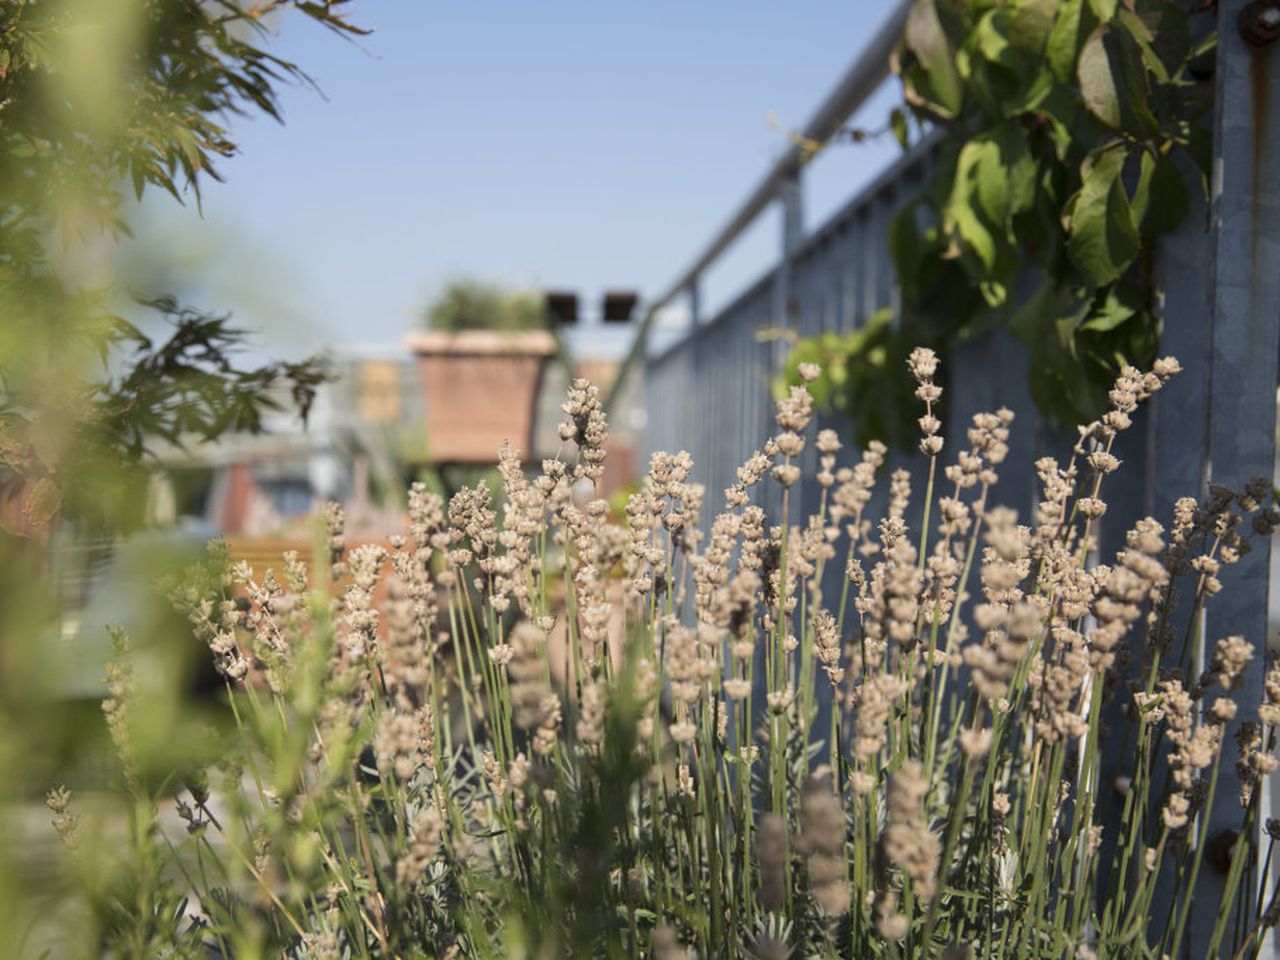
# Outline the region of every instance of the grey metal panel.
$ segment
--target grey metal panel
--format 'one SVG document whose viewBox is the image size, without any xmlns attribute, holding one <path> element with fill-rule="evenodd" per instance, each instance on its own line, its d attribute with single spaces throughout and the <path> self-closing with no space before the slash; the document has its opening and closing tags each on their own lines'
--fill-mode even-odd
<svg viewBox="0 0 1280 960">
<path fill-rule="evenodd" d="M 838 331 L 841 327 L 841 322 L 844 299 L 845 274 L 841 267 L 841 258 L 846 242 L 845 233 L 842 231 L 830 240 L 826 272 L 828 280 L 828 305 L 823 320 L 823 332 Z"/>
<path fill-rule="evenodd" d="M 875 215 L 874 204 L 870 204 L 859 212 L 859 225 L 862 236 L 862 242 L 859 254 L 859 326 L 863 325 L 881 305 L 879 301 L 876 288 L 878 251 L 876 251 L 879 225 Z"/>
<path fill-rule="evenodd" d="M 825 329 L 854 329 L 875 311 L 890 304 L 894 295 L 893 271 L 884 239 L 888 226 L 900 203 L 914 194 L 937 146 L 932 137 L 895 162 L 824 224 L 802 239 L 794 233 L 800 198 L 794 191 L 788 195 L 793 210 L 789 229 L 784 225 L 782 245 L 791 248 L 791 257 L 780 254 L 780 263 L 712 317 L 708 317 L 660 355 L 647 359 L 647 395 L 653 404 L 646 449 L 689 450 L 697 463 L 695 478 L 707 486 L 705 523 L 723 503 L 723 491 L 733 480 L 736 467 L 774 431 L 770 383 L 786 347 L 785 341 L 758 338 L 759 332 L 778 327 L 783 298 L 791 305 L 785 318 L 798 334 L 809 335 Z M 792 499 L 800 506 L 816 508 L 820 492 L 815 485 L 813 491 L 802 487 Z M 801 464 L 807 478 L 816 473 L 816 452 L 810 445 Z M 846 424 L 832 422 L 848 446 L 854 445 Z"/>
<path fill-rule="evenodd" d="M 1222 42 L 1218 73 L 1215 183 L 1212 210 L 1194 209 L 1177 233 L 1160 241 L 1156 263 L 1165 353 L 1177 354 L 1185 369 L 1123 437 L 1119 452 L 1126 466 L 1106 483 L 1109 511 L 1102 528 L 1102 555 L 1112 555 L 1134 520 L 1148 513 L 1167 525 L 1175 497 L 1202 492 L 1208 479 L 1239 488 L 1252 475 L 1274 476 L 1277 366 L 1280 344 L 1280 130 L 1273 110 L 1257 110 L 1255 95 L 1280 105 L 1280 44 L 1258 52 L 1247 50 L 1234 25 L 1245 0 L 1223 0 L 1219 6 Z M 691 449 L 708 489 L 707 517 L 718 507 L 736 466 L 773 431 L 767 384 L 780 351 L 754 334 L 777 321 L 778 296 L 790 286 L 803 332 L 857 328 L 876 310 L 897 300 L 885 238 L 893 212 L 919 188 L 937 140 L 892 166 L 826 223 L 800 242 L 790 236 L 790 270 L 775 268 L 664 356 L 649 360 L 650 445 Z M 964 443 L 965 426 L 974 412 L 1007 405 L 1018 413 L 996 496 L 1029 520 L 1038 497 L 1033 461 L 1045 452 L 1063 459 L 1069 452 L 1074 433 L 1046 423 L 1035 411 L 1026 381 L 1026 349 L 1006 332 L 997 330 L 953 350 L 948 369 L 948 454 Z M 1210 640 L 1240 632 L 1255 644 L 1261 664 L 1268 630 L 1269 545 L 1261 545 L 1226 574 L 1227 588 L 1211 607 L 1206 636 Z M 1186 945 L 1189 956 L 1204 956 L 1222 878 L 1206 870 L 1204 895 L 1198 894 Z M 1231 763 L 1224 761 L 1219 802 L 1211 813 L 1211 833 L 1240 824 Z M 820 494 L 809 468 L 798 496 L 806 511 L 816 508 Z M 857 458 L 846 427 L 842 463 Z M 770 484 L 764 493 L 775 512 L 780 500 Z M 1244 698 L 1257 696 L 1259 673 L 1255 672 Z"/>
<path fill-rule="evenodd" d="M 860 279 L 858 253 L 862 238 L 862 232 L 856 222 L 846 222 L 842 235 L 843 239 L 839 261 L 842 280 L 842 295 L 838 329 L 849 330 L 856 328 L 858 324 L 858 300 Z"/>
<path fill-rule="evenodd" d="M 876 199 L 876 230 L 877 242 L 873 245 L 876 255 L 874 262 L 876 291 L 879 308 L 887 306 L 894 309 L 896 315 L 899 300 L 895 273 L 888 249 L 887 240 L 891 224 L 902 201 L 897 182 L 892 182 L 885 186 L 882 192 Z"/>
<path fill-rule="evenodd" d="M 1275 108 L 1280 102 L 1280 44 L 1251 50 L 1236 27 L 1246 0 L 1221 0 L 1218 6 L 1219 40 L 1215 101 L 1215 153 L 1211 215 L 1213 268 L 1205 479 L 1239 489 L 1251 476 L 1274 477 L 1275 466 L 1277 358 L 1280 353 L 1280 125 Z M 1265 662 L 1271 543 L 1257 541 L 1254 550 L 1224 575 L 1225 588 L 1207 609 L 1205 638 L 1211 642 L 1226 635 L 1243 635 L 1255 648 L 1255 662 Z M 1223 878 L 1210 869 L 1202 892 L 1198 889 L 1188 933 L 1189 956 L 1205 956 Z M 1215 805 L 1209 812 L 1209 837 L 1240 826 L 1234 765 L 1224 762 Z M 1252 670 L 1238 696 L 1242 706 L 1255 702 L 1262 692 L 1262 670 Z M 1229 728 L 1226 741 L 1230 745 L 1235 727 L 1255 716 L 1246 705 Z"/>
</svg>

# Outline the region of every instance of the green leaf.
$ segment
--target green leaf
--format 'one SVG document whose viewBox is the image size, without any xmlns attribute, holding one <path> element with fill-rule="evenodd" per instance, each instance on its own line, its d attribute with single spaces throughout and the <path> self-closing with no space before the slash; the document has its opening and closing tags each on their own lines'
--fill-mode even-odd
<svg viewBox="0 0 1280 960">
<path fill-rule="evenodd" d="M 45 477 L 38 481 L 34 486 L 27 500 L 25 511 L 31 524 L 41 526 L 49 522 L 59 509 L 62 499 L 62 492 L 58 485 L 52 479 Z"/>
<path fill-rule="evenodd" d="M 992 136 L 998 147 L 1000 164 L 1005 182 L 1005 189 L 1008 199 L 1006 218 L 1027 210 L 1034 203 L 1037 167 L 1028 143 L 1025 130 L 1021 125 L 1007 122 L 994 129 Z"/>
<path fill-rule="evenodd" d="M 1052 95 L 1057 87 L 1055 80 L 1050 72 L 1038 69 L 1029 79 L 1021 84 L 1017 96 L 1008 100 L 1007 115 L 1011 116 L 1038 111 L 1043 103 Z"/>
<path fill-rule="evenodd" d="M 895 108 L 890 112 L 889 121 L 889 126 L 900 147 L 905 151 L 909 148 L 909 130 L 905 112 L 900 108 Z"/>
<path fill-rule="evenodd" d="M 1035 197 L 1035 166 L 1022 130 L 1016 124 L 1006 123 L 971 140 L 962 147 L 958 156 L 950 195 L 943 212 L 943 226 L 948 235 L 961 241 L 979 260 L 984 275 L 977 277 L 983 297 L 992 306 L 1004 302 L 1004 282 L 1016 242 L 1012 218 L 1030 206 Z"/>
<path fill-rule="evenodd" d="M 979 207 L 985 218 L 994 224 L 1003 224 L 1007 217 L 1009 206 L 1009 184 L 1002 161 L 1000 146 L 993 138 L 982 137 L 971 141 L 962 152 L 962 168 L 965 153 L 972 150 L 972 162 L 969 172 L 974 180 Z"/>
<path fill-rule="evenodd" d="M 1045 279 L 1027 299 L 1013 310 L 1008 319 L 1007 324 L 1011 332 L 1026 343 L 1031 343 L 1040 331 L 1042 318 L 1047 311 L 1047 306 L 1056 294 L 1052 281 Z"/>
<path fill-rule="evenodd" d="M 998 307 L 1004 304 L 1007 299 L 1007 289 L 1005 285 L 996 280 L 984 279 L 979 282 L 979 291 L 987 305 L 993 307 Z"/>
<path fill-rule="evenodd" d="M 1104 23 L 1108 22 L 1115 16 L 1118 4 L 1118 0 L 1089 0 L 1089 7 L 1097 18 Z"/>
<path fill-rule="evenodd" d="M 1138 137 L 1148 137 L 1158 132 L 1159 126 L 1147 103 L 1149 82 L 1134 40 L 1124 31 L 1101 25 L 1090 36 L 1081 52 L 1078 65 L 1078 79 L 1082 98 L 1090 112 L 1109 127 L 1125 130 Z"/>
<path fill-rule="evenodd" d="M 1107 403 L 1107 390 L 1123 362 L 1142 364 L 1155 348 L 1159 327 L 1150 310 L 1151 292 L 1133 267 L 1144 242 L 1186 220 L 1189 165 L 1177 159 L 1183 150 L 1205 162 L 1209 140 L 1197 122 L 1203 111 L 1206 87 L 1190 83 L 1187 60 L 1192 54 L 1185 4 L 1163 0 L 934 0 L 915 4 L 913 37 L 900 48 L 905 94 L 921 119 L 956 121 L 927 190 L 892 228 L 889 239 L 902 290 L 897 329 L 942 344 L 963 342 L 989 322 L 1006 324 L 1029 345 L 1036 402 L 1046 414 L 1068 423 L 1096 417 Z M 882 335 L 860 347 L 837 405 L 864 423 L 876 420 L 876 397 L 860 379 L 884 368 L 891 354 L 890 339 Z M 1008 305 L 1009 290 L 1026 274 L 1040 275 L 1040 288 L 1015 308 Z M 948 82 L 960 84 L 957 109 L 940 106 Z M 942 53 L 949 53 L 955 71 L 939 72 Z"/>
<path fill-rule="evenodd" d="M 1137 311 L 1134 306 L 1123 301 L 1117 294 L 1116 290 L 1112 288 L 1104 292 L 1090 310 L 1086 318 L 1076 329 L 1083 331 L 1107 332 L 1115 329 L 1131 319 Z"/>
<path fill-rule="evenodd" d="M 1113 128 L 1121 127 L 1121 110 L 1115 75 L 1110 55 L 1105 43 L 1108 28 L 1100 25 L 1089 37 L 1080 53 L 1077 72 L 1082 97 L 1089 110 L 1104 123 Z"/>
<path fill-rule="evenodd" d="M 999 150 L 996 144 L 986 139 L 975 139 L 961 147 L 951 194 L 944 211 L 944 226 L 949 234 L 956 234 L 978 258 L 988 272 L 995 266 L 997 254 L 995 236 L 979 214 L 980 209 L 992 220 L 998 223 L 1002 222 L 1002 212 L 1007 206 L 1007 198 L 999 174 Z"/>
<path fill-rule="evenodd" d="M 925 72 L 926 88 L 922 90 L 919 84 L 915 85 L 916 94 L 933 103 L 945 116 L 954 116 L 960 111 L 963 101 L 963 87 L 952 46 L 945 32 L 934 0 L 916 0 L 907 18 L 904 41 Z"/>
<path fill-rule="evenodd" d="M 1169 72 L 1164 62 L 1151 44 L 1155 36 L 1147 25 L 1132 10 L 1122 9 L 1117 16 L 1116 21 L 1126 32 L 1138 48 L 1144 65 L 1154 75 L 1158 82 L 1166 84 L 1169 80 Z"/>
<path fill-rule="evenodd" d="M 1135 189 L 1132 204 L 1134 221 L 1140 224 L 1145 234 L 1154 235 L 1171 231 L 1177 227 L 1187 215 L 1189 208 L 1189 194 L 1183 177 L 1173 157 L 1167 154 L 1157 156 L 1145 151 L 1141 158 L 1139 181 Z"/>
<path fill-rule="evenodd" d="M 1153 235 L 1172 233 L 1186 218 L 1190 209 L 1190 196 L 1185 179 L 1171 157 L 1163 157 L 1156 167 L 1152 181 L 1150 205 L 1146 216 L 1141 222 L 1146 233 Z"/>
<path fill-rule="evenodd" d="M 921 243 L 916 221 L 917 204 L 909 203 L 893 217 L 890 222 L 887 239 L 887 246 L 898 276 L 902 277 L 909 276 L 917 272 L 923 247 Z"/>
<path fill-rule="evenodd" d="M 994 8 L 983 15 L 975 26 L 973 36 L 978 50 L 986 60 L 993 62 L 1002 62 L 1011 46 L 1006 32 L 1007 20 L 1006 11 L 1002 8 Z"/>
<path fill-rule="evenodd" d="M 959 204 L 951 214 L 956 230 L 967 245 L 978 257 L 985 269 L 989 271 L 995 266 L 997 253 L 993 234 L 978 217 L 971 206 L 967 204 Z"/>
<path fill-rule="evenodd" d="M 1096 367 L 1086 367 L 1077 353 L 1077 331 L 1092 305 L 1091 299 L 1080 299 L 1053 287 L 1049 279 L 1038 298 L 1034 317 L 1022 320 L 1019 335 L 1029 347 L 1029 374 L 1031 395 L 1041 412 L 1063 424 L 1088 422 L 1099 414 L 1105 406 L 1107 389 L 1114 376 L 1108 373 L 1099 378 Z"/>
<path fill-rule="evenodd" d="M 1048 347 L 1068 349 L 1075 330 L 1087 314 L 1090 301 L 1072 290 L 1061 286 L 1053 276 L 1046 276 L 1035 292 L 1009 316 L 1008 324 L 1013 333 L 1034 350 Z"/>
<path fill-rule="evenodd" d="M 135 160 L 129 166 L 132 184 L 136 200 L 141 201 L 147 181 L 144 169 L 140 163 Z"/>
<path fill-rule="evenodd" d="M 1201 182 L 1204 198 L 1209 200 L 1209 178 L 1211 174 L 1213 165 L 1213 132 L 1209 127 L 1199 124 L 1191 124 L 1186 147 L 1187 153 L 1194 163 L 1201 176 Z"/>
<path fill-rule="evenodd" d="M 1138 254 L 1140 239 L 1121 180 L 1127 153 L 1123 144 L 1113 144 L 1091 153 L 1082 165 L 1082 187 L 1068 202 L 1068 253 L 1089 286 L 1104 287 L 1119 277 Z"/>
<path fill-rule="evenodd" d="M 1187 12 L 1167 0 L 1137 0 L 1132 11 L 1124 8 L 1118 18 L 1137 41 L 1141 35 L 1147 39 L 1142 45 L 1144 62 L 1153 72 L 1158 72 L 1157 63 L 1170 78 L 1177 73 L 1193 54 L 1189 17 Z"/>
<path fill-rule="evenodd" d="M 1131 199 L 1131 208 L 1135 223 L 1145 225 L 1146 217 L 1150 200 L 1150 194 L 1151 182 L 1156 164 L 1155 157 L 1149 152 L 1145 151 L 1140 155 L 1139 166 L 1139 177 L 1134 189 Z"/>
<path fill-rule="evenodd" d="M 1043 55 L 1049 38 L 1054 26 L 1056 16 L 1061 5 L 1061 0 L 1027 0 L 1014 10 L 1009 29 L 1009 41 L 1012 46 L 1028 56 L 1039 58 Z"/>
<path fill-rule="evenodd" d="M 874 439 L 882 439 L 904 449 L 912 448 L 919 436 L 915 428 L 918 404 L 910 387 L 893 375 L 904 365 L 909 351 L 919 340 L 914 337 L 909 341 L 897 330 L 891 311 L 883 309 L 873 314 L 860 329 L 843 333 L 828 333 L 797 341 L 782 374 L 774 383 L 775 391 L 784 394 L 788 386 L 799 384 L 798 364 L 802 362 L 819 362 L 823 367 L 823 374 L 810 385 L 819 409 L 838 411 L 848 417 L 854 426 L 860 445 Z"/>
<path fill-rule="evenodd" d="M 1049 36 L 1046 47 L 1047 61 L 1054 76 L 1059 82 L 1066 83 L 1075 76 L 1082 26 L 1083 0 L 1065 0 L 1060 9 Z"/>
</svg>

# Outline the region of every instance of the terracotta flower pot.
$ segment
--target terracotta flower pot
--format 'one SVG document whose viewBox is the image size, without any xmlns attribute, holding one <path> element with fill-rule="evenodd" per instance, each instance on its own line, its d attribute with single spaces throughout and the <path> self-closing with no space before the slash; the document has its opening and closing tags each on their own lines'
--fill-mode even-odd
<svg viewBox="0 0 1280 960">
<path fill-rule="evenodd" d="M 434 463 L 482 464 L 495 462 L 502 442 L 508 441 L 528 454 L 532 448 L 534 417 L 538 389 L 546 363 L 556 352 L 556 341 L 548 331 L 467 331 L 457 332 L 428 331 L 411 333 L 404 343 L 416 356 L 425 394 L 428 459 Z"/>
</svg>

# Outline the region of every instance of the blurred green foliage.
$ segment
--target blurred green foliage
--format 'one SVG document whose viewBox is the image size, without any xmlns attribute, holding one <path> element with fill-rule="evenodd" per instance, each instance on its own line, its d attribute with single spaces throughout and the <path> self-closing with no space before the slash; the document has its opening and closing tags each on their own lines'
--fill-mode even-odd
<svg viewBox="0 0 1280 960">
<path fill-rule="evenodd" d="M 859 446 L 864 448 L 873 440 L 879 440 L 905 450 L 916 446 L 919 436 L 912 383 L 900 375 L 915 344 L 893 325 L 891 310 L 877 311 L 862 327 L 852 331 L 828 332 L 798 341 L 790 352 L 785 367 L 774 388 L 776 397 L 784 397 L 789 386 L 804 382 L 799 371 L 800 365 L 815 364 L 822 369 L 817 378 L 807 384 L 817 406 L 843 414 L 852 425 Z"/>
<path fill-rule="evenodd" d="M 30 804 L 60 778 L 88 793 L 84 819 L 97 819 L 92 796 L 119 776 L 99 706 L 105 622 L 127 622 L 137 667 L 133 676 L 143 780 L 168 777 L 185 764 L 217 754 L 223 709 L 191 698 L 200 674 L 184 621 L 155 590 L 156 579 L 190 563 L 189 544 L 171 535 L 124 538 L 144 524 L 153 454 L 167 447 L 210 441 L 229 431 L 257 432 L 267 412 L 292 407 L 304 416 L 325 369 L 319 362 L 246 362 L 251 335 L 223 314 L 194 308 L 166 295 L 134 296 L 114 269 L 126 241 L 145 257 L 150 237 L 131 231 L 139 200 L 156 191 L 201 205 L 203 187 L 238 149 L 230 124 L 242 113 L 280 118 L 279 87 L 308 81 L 303 70 L 268 51 L 274 29 L 287 18 L 307 19 L 346 37 L 362 32 L 344 20 L 346 0 L 16 0 L 0 4 L 0 775 L 0 956 L 39 955 L 50 929 L 87 920 L 68 899 L 58 862 L 28 826 Z M 82 877 L 109 902 L 131 903 L 159 915 L 179 902 L 139 903 L 157 887 L 155 859 L 130 859 L 122 836 L 142 822 L 109 805 L 84 840 L 109 855 L 101 859 L 88 850 L 83 862 L 113 864 L 124 872 Z M 85 588 L 105 565 L 107 586 Z M 137 956 L 157 956 L 138 940 Z"/>
<path fill-rule="evenodd" d="M 129 235 L 129 206 L 152 188 L 201 203 L 201 185 L 237 147 L 227 123 L 236 115 L 256 110 L 279 120 L 278 85 L 307 80 L 300 68 L 267 52 L 268 24 L 291 9 L 343 34 L 358 32 L 341 17 L 347 0 L 200 3 L 196 0 L 48 0 L 4 4 L 0 23 L 0 317 L 0 497 L 23 497 L 25 517 L 36 527 L 59 514 L 106 528 L 137 525 L 141 458 L 156 441 L 208 440 L 228 430 L 257 430 L 263 413 L 290 395 L 304 414 L 323 369 L 316 362 L 243 366 L 235 355 L 248 336 L 225 317 L 186 307 L 167 297 L 137 304 L 112 281 L 110 264 L 117 242 Z M 143 325 L 161 329 L 159 338 L 142 333 Z"/>
<path fill-rule="evenodd" d="M 494 330 L 507 331 L 545 329 L 547 325 L 543 302 L 535 291 L 523 289 L 509 289 L 499 284 L 473 278 L 458 278 L 449 282 L 439 296 L 424 310 L 423 319 L 431 329 L 454 332 L 469 330 Z"/>
</svg>

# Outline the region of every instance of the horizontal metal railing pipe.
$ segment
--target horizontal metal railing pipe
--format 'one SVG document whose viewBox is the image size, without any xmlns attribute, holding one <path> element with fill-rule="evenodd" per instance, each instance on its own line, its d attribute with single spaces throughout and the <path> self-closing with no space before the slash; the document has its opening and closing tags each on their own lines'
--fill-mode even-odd
<svg viewBox="0 0 1280 960">
<path fill-rule="evenodd" d="M 874 202 L 876 197 L 911 175 L 911 171 L 920 169 L 947 134 L 945 130 L 937 127 L 930 129 L 905 153 L 878 174 L 851 199 L 824 222 L 806 235 L 791 255 L 794 260 L 801 261 L 817 247 L 827 240 L 832 232 L 847 224 L 859 209 L 864 209 Z M 718 309 L 715 316 L 667 344 L 659 352 L 646 354 L 646 363 L 654 363 L 681 349 L 691 339 L 701 335 L 731 314 L 742 302 L 758 295 L 760 288 L 772 282 L 777 269 L 776 265 L 768 268 L 724 306 Z"/>
<path fill-rule="evenodd" d="M 877 33 L 854 61 L 833 90 L 815 112 L 801 134 L 804 140 L 819 143 L 827 142 L 880 85 L 888 75 L 890 55 L 903 32 L 911 4 L 909 0 L 900 1 Z M 704 251 L 664 293 L 651 303 L 651 309 L 661 309 L 693 284 L 697 277 L 737 239 L 776 196 L 780 185 L 804 164 L 804 151 L 800 145 L 793 145 L 775 165 Z"/>
<path fill-rule="evenodd" d="M 633 367 L 643 359 L 644 349 L 657 312 L 694 284 L 698 276 L 726 250 L 774 200 L 782 183 L 803 166 L 805 158 L 800 145 L 794 145 L 774 166 L 704 251 L 662 295 L 648 303 L 643 318 L 605 401 L 605 409 L 611 412 Z M 899 0 L 886 21 L 854 61 L 831 92 L 815 112 L 801 134 L 804 140 L 825 144 L 841 126 L 875 91 L 889 74 L 890 56 L 903 32 L 912 0 Z"/>
</svg>

